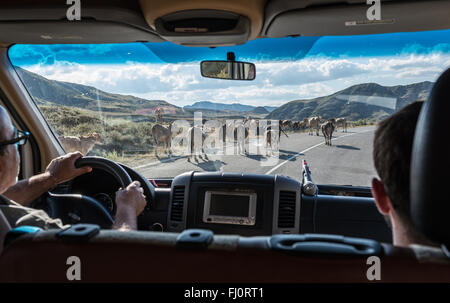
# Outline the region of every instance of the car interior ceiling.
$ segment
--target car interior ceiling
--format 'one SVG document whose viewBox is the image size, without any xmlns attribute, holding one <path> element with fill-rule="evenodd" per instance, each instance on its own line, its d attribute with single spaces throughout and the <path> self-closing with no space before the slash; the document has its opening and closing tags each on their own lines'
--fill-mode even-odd
<svg viewBox="0 0 450 303">
<path fill-rule="evenodd" d="M 0 246 L 0 282 L 45 282 L 66 281 L 59 273 L 65 272 L 67 254 L 77 255 L 94 264 L 83 273 L 85 282 L 121 282 L 124 278 L 128 282 L 271 282 L 278 276 L 278 282 L 367 282 L 366 277 L 361 275 L 367 266 L 365 261 L 368 256 L 380 256 L 384 263 L 383 282 L 448 282 L 450 263 L 450 228 L 449 224 L 450 205 L 440 189 L 445 189 L 447 178 L 442 178 L 441 170 L 450 167 L 449 150 L 442 142 L 442 136 L 449 128 L 446 118 L 450 110 L 447 100 L 450 93 L 450 68 L 439 78 L 421 112 L 415 135 L 411 172 L 411 211 L 414 223 L 425 236 L 442 245 L 442 249 L 420 246 L 405 248 L 393 247 L 391 231 L 378 211 L 369 188 L 319 184 L 317 193 L 310 195 L 304 194 L 300 183 L 281 177 L 234 174 L 187 172 L 176 177 L 148 180 L 124 165 L 98 164 L 100 169 L 96 174 L 59 187 L 47 198 L 57 203 L 59 194 L 64 194 L 68 187 L 92 189 L 96 180 L 103 179 L 109 184 L 123 180 L 124 175 L 139 178 L 147 184 L 146 195 L 154 198 L 153 205 L 141 215 L 140 231 L 124 233 L 88 225 L 80 232 L 71 229 L 65 234 L 55 230 L 16 233 L 3 251 Z M 174 1 L 172 7 L 159 0 L 121 1 L 90 1 L 83 4 L 83 18 L 79 23 L 65 20 L 65 10 L 58 1 L 8 1 L 0 2 L 0 41 L 5 48 L 15 43 L 40 44 L 159 42 L 167 41 L 186 46 L 217 46 L 244 43 L 249 40 L 293 36 L 352 35 L 444 29 L 450 29 L 450 1 L 383 1 L 385 18 L 398 20 L 379 27 L 362 26 L 349 28 L 343 25 L 349 17 L 356 19 L 362 8 L 367 7 L 366 1 L 318 0 L 296 1 L 283 0 L 225 1 Z M 283 192 L 293 192 L 295 196 L 284 198 L 298 207 L 292 230 L 284 229 L 285 233 L 272 220 L 274 208 L 258 208 L 258 215 L 271 225 L 257 226 L 254 231 L 236 227 L 223 229 L 218 225 L 212 233 L 206 224 L 194 218 L 201 209 L 187 208 L 209 191 L 225 185 L 230 186 L 252 186 L 261 198 L 280 200 Z M 176 20 L 191 20 L 213 12 L 217 18 L 232 19 L 236 27 L 230 25 L 224 33 L 216 32 L 211 22 L 212 33 L 203 34 L 181 33 L 169 30 Z M 9 228 L 0 211 L 0 241 Z M 80 204 L 79 197 L 73 197 L 72 205 Z M 98 207 L 91 201 L 92 212 L 98 211 Z M 136 265 L 135 260 L 146 260 Z M 335 272 L 330 275 L 330 266 Z"/>
</svg>

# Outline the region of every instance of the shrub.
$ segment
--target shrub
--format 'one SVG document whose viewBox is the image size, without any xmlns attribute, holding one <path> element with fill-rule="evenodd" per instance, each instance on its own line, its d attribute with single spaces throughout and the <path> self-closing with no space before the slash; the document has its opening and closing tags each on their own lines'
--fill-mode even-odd
<svg viewBox="0 0 450 303">
<path fill-rule="evenodd" d="M 40 109 L 50 126 L 58 135 L 75 136 L 87 135 L 94 132 L 99 133 L 103 140 L 103 144 L 96 146 L 93 152 L 99 155 L 106 154 L 109 158 L 119 156 L 123 157 L 123 152 L 131 152 L 133 153 L 152 150 L 154 142 L 151 134 L 151 130 L 154 124 L 146 120 L 137 120 L 135 122 L 122 116 L 107 116 L 101 117 L 94 111 L 67 106 L 41 105 Z"/>
</svg>

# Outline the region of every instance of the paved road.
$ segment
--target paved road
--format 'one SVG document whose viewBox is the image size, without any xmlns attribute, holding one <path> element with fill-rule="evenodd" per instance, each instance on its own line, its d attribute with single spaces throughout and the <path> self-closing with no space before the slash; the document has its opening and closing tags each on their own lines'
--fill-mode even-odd
<svg viewBox="0 0 450 303">
<path fill-rule="evenodd" d="M 270 163 L 267 157 L 260 155 L 209 155 L 207 160 L 188 162 L 186 157 L 174 157 L 157 162 L 149 163 L 135 168 L 146 177 L 173 177 L 183 172 L 193 170 L 239 172 L 249 172 L 265 174 L 281 174 L 297 179 L 301 179 L 301 159 L 306 159 L 312 172 L 313 179 L 316 183 L 323 184 L 357 185 L 370 186 L 371 178 L 376 175 L 373 165 L 372 156 L 372 144 L 375 127 L 369 126 L 349 129 L 346 134 L 340 131 L 333 133 L 333 146 L 325 146 L 323 136 L 310 136 L 306 133 L 290 133 L 288 138 L 281 134 L 279 155 L 278 159 L 274 157 Z"/>
</svg>

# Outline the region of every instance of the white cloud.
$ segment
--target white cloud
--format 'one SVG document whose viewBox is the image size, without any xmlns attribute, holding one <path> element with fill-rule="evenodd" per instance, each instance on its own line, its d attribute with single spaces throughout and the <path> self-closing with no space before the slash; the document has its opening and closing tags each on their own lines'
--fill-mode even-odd
<svg viewBox="0 0 450 303">
<path fill-rule="evenodd" d="M 225 103 L 232 103 L 236 102 L 253 105 L 279 105 L 295 99 L 304 99 L 327 95 L 352 85 L 367 82 L 374 82 L 384 85 L 392 85 L 407 84 L 426 80 L 434 81 L 443 70 L 450 65 L 450 55 L 439 53 L 428 55 L 410 55 L 391 57 L 345 59 L 327 58 L 311 58 L 293 62 L 256 62 L 257 76 L 254 81 L 230 81 L 211 79 L 201 77 L 199 64 L 146 64 L 129 62 L 121 65 L 82 65 L 62 61 L 58 61 L 51 65 L 33 65 L 24 68 L 50 79 L 77 83 L 96 87 L 107 92 L 129 94 L 149 99 L 162 99 L 179 106 L 191 104 L 197 101 L 213 101 Z"/>
</svg>

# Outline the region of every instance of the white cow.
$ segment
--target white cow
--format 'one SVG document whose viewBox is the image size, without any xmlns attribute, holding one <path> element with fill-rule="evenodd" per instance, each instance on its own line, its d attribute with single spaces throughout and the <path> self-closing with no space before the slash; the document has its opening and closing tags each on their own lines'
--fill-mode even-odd
<svg viewBox="0 0 450 303">
<path fill-rule="evenodd" d="M 336 119 L 336 130 L 338 127 L 342 127 L 342 131 L 345 132 L 347 132 L 347 123 L 346 118 L 340 118 Z"/>
</svg>

